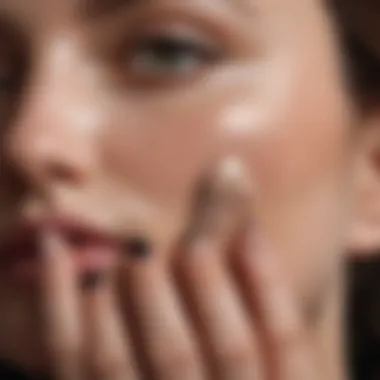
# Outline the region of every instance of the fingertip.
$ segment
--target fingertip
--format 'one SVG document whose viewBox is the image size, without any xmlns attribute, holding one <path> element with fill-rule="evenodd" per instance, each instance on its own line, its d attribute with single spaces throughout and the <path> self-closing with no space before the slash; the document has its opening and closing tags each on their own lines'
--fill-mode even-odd
<svg viewBox="0 0 380 380">
<path fill-rule="evenodd" d="M 52 229 L 44 230 L 41 234 L 41 249 L 43 257 L 48 257 L 52 258 L 64 253 L 68 251 L 65 245 L 64 241 L 57 232 Z"/>
<path fill-rule="evenodd" d="M 249 173 L 247 168 L 243 161 L 240 157 L 233 155 L 226 157 L 220 164 L 217 170 L 216 180 L 219 180 L 221 183 L 233 185 L 239 184 L 240 189 L 248 189 L 253 190 L 253 184 L 249 177 Z"/>
</svg>

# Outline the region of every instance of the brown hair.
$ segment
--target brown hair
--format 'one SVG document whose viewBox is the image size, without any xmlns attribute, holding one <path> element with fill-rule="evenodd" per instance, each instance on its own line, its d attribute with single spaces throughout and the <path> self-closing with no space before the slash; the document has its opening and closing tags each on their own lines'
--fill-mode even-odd
<svg viewBox="0 0 380 380">
<path fill-rule="evenodd" d="M 380 25 L 379 21 L 380 11 L 380 2 L 377 0 L 332 0 L 333 11 L 337 17 L 339 30 L 344 47 L 344 52 L 349 72 L 349 77 L 356 93 L 363 99 L 378 102 L 380 94 Z"/>
</svg>

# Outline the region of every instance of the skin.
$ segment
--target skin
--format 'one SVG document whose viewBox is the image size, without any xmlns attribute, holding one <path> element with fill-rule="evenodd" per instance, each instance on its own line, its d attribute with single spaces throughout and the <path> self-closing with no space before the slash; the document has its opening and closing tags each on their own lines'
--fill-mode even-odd
<svg viewBox="0 0 380 380">
<path fill-rule="evenodd" d="M 172 379 L 183 366 L 169 363 L 191 363 L 188 379 L 201 379 L 199 351 L 194 342 L 204 342 L 220 361 L 205 360 L 224 379 L 236 378 L 236 363 L 243 363 L 247 380 L 260 368 L 263 380 L 268 373 L 267 363 L 274 362 L 277 368 L 287 368 L 293 357 L 286 352 L 298 353 L 310 376 L 317 374 L 311 362 L 317 359 L 320 379 L 339 378 L 344 374 L 340 348 L 341 273 L 351 222 L 350 212 L 356 178 L 353 174 L 358 149 L 355 111 L 344 78 L 336 34 L 323 0 L 176 1 L 160 0 L 129 6 L 114 13 L 94 15 L 80 7 L 79 0 L 3 0 L 0 4 L 0 16 L 16 35 L 5 28 L 0 56 L 0 73 L 18 76 L 13 59 L 18 50 L 26 56 L 27 76 L 20 76 L 22 91 L 14 93 L 6 89 L 1 93 L 0 114 L 2 118 L 2 162 L 0 198 L 0 236 L 5 234 L 11 222 L 19 217 L 38 218 L 48 213 L 77 216 L 123 237 L 135 230 L 144 233 L 154 245 L 152 256 L 142 264 L 128 261 L 122 270 L 129 283 L 122 289 L 131 295 L 133 309 L 139 321 L 142 352 L 159 379 Z M 67 244 L 59 236 L 47 235 L 43 240 L 44 281 L 41 292 L 18 287 L 3 273 L 0 282 L 0 356 L 40 370 L 49 356 L 62 379 L 73 378 L 63 369 L 81 367 L 74 358 L 84 340 L 94 342 L 85 347 L 101 347 L 108 338 L 112 347 L 108 356 L 100 350 L 90 355 L 92 359 L 107 357 L 105 366 L 95 366 L 104 379 L 115 379 L 131 370 L 132 345 L 122 339 L 120 314 L 114 310 L 117 303 L 107 285 L 95 292 L 77 297 Z M 261 237 L 238 251 L 238 276 L 230 276 L 216 259 L 227 247 L 220 235 L 210 238 L 211 243 L 193 256 L 202 261 L 185 269 L 186 292 L 178 291 L 194 309 L 202 309 L 220 297 L 229 323 L 214 308 L 199 313 L 203 328 L 192 332 L 176 299 L 177 287 L 168 282 L 169 261 L 179 236 L 188 224 L 192 202 L 200 179 L 227 157 L 237 157 L 247 173 L 236 181 L 238 188 L 247 179 L 250 183 L 250 196 L 245 205 Z M 166 60 L 140 42 L 140 38 L 184 37 L 207 54 L 184 51 Z M 237 300 L 242 291 L 259 310 L 260 329 Z M 277 373 L 275 379 L 306 379 L 302 367 Z M 270 360 L 259 358 L 265 340 L 280 353 Z M 266 332 L 257 345 L 243 340 L 246 331 L 256 334 L 258 329 Z M 78 321 L 79 310 L 83 310 L 90 330 L 85 339 Z M 203 299 L 191 297 L 192 289 L 216 289 Z M 166 342 L 175 339 L 174 351 L 149 342 Z M 247 251 L 262 252 L 247 265 Z M 121 372 L 112 377 L 109 372 L 116 361 Z M 219 371 L 222 362 L 232 363 L 229 371 Z M 287 315 L 284 331 L 275 327 Z M 147 328 L 159 319 L 162 329 Z M 69 310 L 63 318 L 57 318 L 57 310 Z M 215 271 L 215 276 L 201 276 L 204 270 Z M 278 309 L 278 320 L 266 311 Z M 14 49 L 5 48 L 12 35 Z M 222 327 L 217 335 L 211 333 L 218 324 Z M 259 257 L 273 257 L 265 265 Z M 253 288 L 259 289 L 260 297 L 253 297 Z M 52 338 L 45 349 L 47 331 Z M 239 352 L 252 360 L 239 360 Z M 271 307 L 274 299 L 283 299 Z M 239 283 L 238 291 L 230 284 Z M 192 252 L 198 248 L 183 248 Z"/>
</svg>

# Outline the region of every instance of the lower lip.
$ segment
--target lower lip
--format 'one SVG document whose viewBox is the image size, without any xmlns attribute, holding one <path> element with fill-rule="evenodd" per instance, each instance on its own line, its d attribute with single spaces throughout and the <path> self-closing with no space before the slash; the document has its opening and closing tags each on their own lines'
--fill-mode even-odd
<svg viewBox="0 0 380 380">
<path fill-rule="evenodd" d="M 82 275 L 89 272 L 94 272 L 103 271 L 114 266 L 116 261 L 115 251 L 108 249 L 89 249 L 76 254 L 73 260 L 75 274 Z M 17 282 L 26 283 L 35 282 L 42 278 L 42 265 L 36 258 L 21 258 L 13 260 L 11 264 L 7 266 L 5 270 L 7 275 Z"/>
</svg>

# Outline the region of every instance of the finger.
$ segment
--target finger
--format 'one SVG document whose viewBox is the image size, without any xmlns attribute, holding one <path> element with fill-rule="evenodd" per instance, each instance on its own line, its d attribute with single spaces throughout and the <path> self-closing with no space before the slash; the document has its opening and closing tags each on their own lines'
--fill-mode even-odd
<svg viewBox="0 0 380 380">
<path fill-rule="evenodd" d="M 182 270 L 182 286 L 184 290 L 184 296 L 197 326 L 202 342 L 210 361 L 210 368 L 213 378 L 228 380 L 237 379 L 254 379 L 258 378 L 259 369 L 258 356 L 253 326 L 250 326 L 247 316 L 244 312 L 238 294 L 219 257 L 220 252 L 217 244 L 203 242 L 191 248 L 185 253 L 188 257 L 183 261 L 187 268 Z"/>
<path fill-rule="evenodd" d="M 233 235 L 245 220 L 249 214 L 249 202 L 251 198 L 252 186 L 247 177 L 244 166 L 240 159 L 234 156 L 230 156 L 224 160 L 221 164 L 200 183 L 199 189 L 196 195 L 196 200 L 187 232 L 185 236 L 185 240 L 190 242 L 203 236 L 217 240 L 221 244 L 227 245 L 230 241 Z"/>
<path fill-rule="evenodd" d="M 42 238 L 42 284 L 41 282 L 43 315 L 45 319 L 45 332 L 47 339 L 46 344 L 52 361 L 53 373 L 58 380 L 82 380 L 81 365 L 81 334 L 79 312 L 78 297 L 76 288 L 75 273 L 72 260 L 69 252 L 61 238 L 53 232 L 48 232 Z"/>
<path fill-rule="evenodd" d="M 259 235 L 259 232 L 253 233 L 247 239 L 240 260 L 240 278 L 244 280 L 245 293 L 256 313 L 261 330 L 266 343 L 267 353 L 267 367 L 273 379 L 292 380 L 314 379 L 316 371 L 309 352 L 307 335 L 299 305 L 292 293 L 284 275 L 281 271 L 276 259 L 276 253 L 269 245 L 266 239 Z"/>
<path fill-rule="evenodd" d="M 223 163 L 209 184 L 207 194 L 208 198 L 199 203 L 202 207 L 199 211 L 200 217 L 194 219 L 196 223 L 194 227 L 191 241 L 179 258 L 179 277 L 189 309 L 194 319 L 210 362 L 212 378 L 224 380 L 247 379 L 258 379 L 260 371 L 254 329 L 250 323 L 243 307 L 236 288 L 226 267 L 226 257 L 225 253 L 244 209 L 246 209 L 247 189 L 245 185 L 242 164 L 236 159 L 229 159 Z"/>
<path fill-rule="evenodd" d="M 139 362 L 144 364 L 141 370 L 147 379 L 168 380 L 203 380 L 203 367 L 198 355 L 198 350 L 190 326 L 187 322 L 180 304 L 173 289 L 172 282 L 168 272 L 161 261 L 159 253 L 153 251 L 146 255 L 144 259 L 136 259 L 129 263 L 122 276 L 124 298 L 127 303 L 127 313 L 133 313 L 132 317 L 134 322 L 136 343 L 142 348 L 138 353 L 142 353 Z"/>
<path fill-rule="evenodd" d="M 87 283 L 83 291 L 83 299 L 84 311 L 86 344 L 85 345 L 86 357 L 89 379 L 108 380 L 133 380 L 137 379 L 133 357 L 131 351 L 130 341 L 126 331 L 123 327 L 123 322 L 116 302 L 114 290 L 112 284 L 112 273 L 109 271 L 101 273 L 88 273 L 83 280 Z"/>
</svg>

